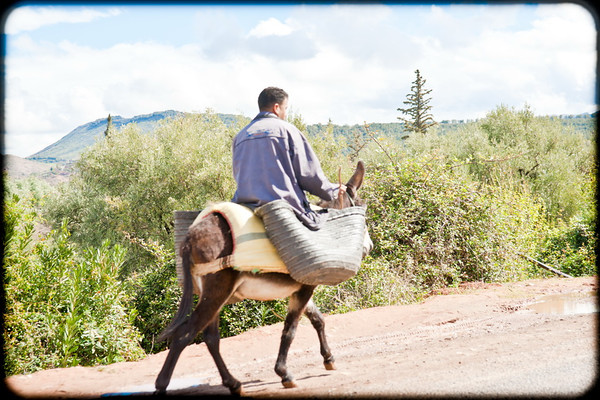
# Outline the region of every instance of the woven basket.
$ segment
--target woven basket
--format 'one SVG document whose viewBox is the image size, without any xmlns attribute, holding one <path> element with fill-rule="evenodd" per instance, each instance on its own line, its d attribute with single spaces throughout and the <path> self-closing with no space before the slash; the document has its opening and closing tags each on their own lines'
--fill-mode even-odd
<svg viewBox="0 0 600 400">
<path fill-rule="evenodd" d="M 300 283 L 314 285 L 334 285 L 353 277 L 357 272 L 361 264 L 365 226 L 365 207 L 351 207 L 340 210 L 328 209 L 328 219 L 318 231 L 311 231 L 302 224 L 295 215 L 291 206 L 285 200 L 275 200 L 255 210 L 256 214 L 263 219 L 266 232 L 289 271 L 292 278 Z"/>
</svg>

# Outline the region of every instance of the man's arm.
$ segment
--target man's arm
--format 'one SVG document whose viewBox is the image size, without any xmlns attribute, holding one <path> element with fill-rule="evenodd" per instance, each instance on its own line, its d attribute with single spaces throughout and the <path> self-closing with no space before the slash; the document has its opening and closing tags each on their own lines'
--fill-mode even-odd
<svg viewBox="0 0 600 400">
<path fill-rule="evenodd" d="M 335 184 L 329 181 L 322 170 L 320 162 L 309 143 L 302 133 L 297 130 L 290 132 L 289 136 L 290 140 L 290 150 L 292 153 L 292 162 L 297 179 L 302 189 L 325 200 L 332 200 L 336 195 L 339 188 L 339 184 Z"/>
</svg>

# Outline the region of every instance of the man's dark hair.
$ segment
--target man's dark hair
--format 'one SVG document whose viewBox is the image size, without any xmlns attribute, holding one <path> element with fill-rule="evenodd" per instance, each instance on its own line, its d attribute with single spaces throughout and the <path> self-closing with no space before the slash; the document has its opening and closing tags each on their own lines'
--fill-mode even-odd
<svg viewBox="0 0 600 400">
<path fill-rule="evenodd" d="M 282 89 L 275 87 L 266 87 L 260 94 L 258 98 L 258 102 L 259 110 L 264 110 L 268 109 L 273 105 L 277 103 L 282 104 L 284 100 L 288 98 L 288 94 Z"/>
</svg>

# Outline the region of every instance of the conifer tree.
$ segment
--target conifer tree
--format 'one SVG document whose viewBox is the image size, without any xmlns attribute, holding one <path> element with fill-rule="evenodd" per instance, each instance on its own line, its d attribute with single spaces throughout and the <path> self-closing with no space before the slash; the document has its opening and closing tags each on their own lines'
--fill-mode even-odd
<svg viewBox="0 0 600 400">
<path fill-rule="evenodd" d="M 428 129 L 438 124 L 435 122 L 431 113 L 431 106 L 429 105 L 431 98 L 427 96 L 431 93 L 431 89 L 425 89 L 426 80 L 421 75 L 418 69 L 415 71 L 416 75 L 416 80 L 412 83 L 411 92 L 407 96 L 407 100 L 402 102 L 409 107 L 405 108 L 398 108 L 397 110 L 408 116 L 408 118 L 398 117 L 397 118 L 405 123 L 405 129 L 410 132 L 418 132 L 422 134 L 426 133 Z"/>
<path fill-rule="evenodd" d="M 107 138 L 109 138 L 113 132 L 112 119 L 111 115 L 109 114 L 107 118 L 107 127 L 105 131 L 104 132 L 104 136 Z"/>
</svg>

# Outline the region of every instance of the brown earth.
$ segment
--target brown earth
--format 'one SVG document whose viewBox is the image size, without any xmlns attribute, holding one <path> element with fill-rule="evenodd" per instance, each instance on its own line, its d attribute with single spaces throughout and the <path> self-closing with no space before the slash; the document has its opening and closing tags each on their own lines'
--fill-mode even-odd
<svg viewBox="0 0 600 400">
<path fill-rule="evenodd" d="M 503 284 L 469 284 L 437 294 L 418 304 L 373 308 L 341 315 L 326 315 L 328 339 L 335 357 L 337 370 L 328 371 L 323 368 L 316 335 L 309 322 L 303 317 L 290 351 L 288 366 L 296 378 L 297 388 L 284 389 L 273 370 L 282 324 L 258 328 L 221 341 L 221 352 L 233 375 L 242 381 L 246 396 L 263 398 L 326 397 L 471 396 L 557 395 L 578 396 L 588 393 L 597 383 L 597 277 L 534 280 Z M 166 351 L 137 362 L 120 363 L 99 367 L 55 369 L 7 378 L 5 382 L 14 395 L 29 397 L 97 397 L 108 394 L 152 394 L 154 381 L 166 356 Z M 167 394 L 201 396 L 225 395 L 229 392 L 222 385 L 215 366 L 204 344 L 187 346 L 176 368 Z"/>
</svg>

